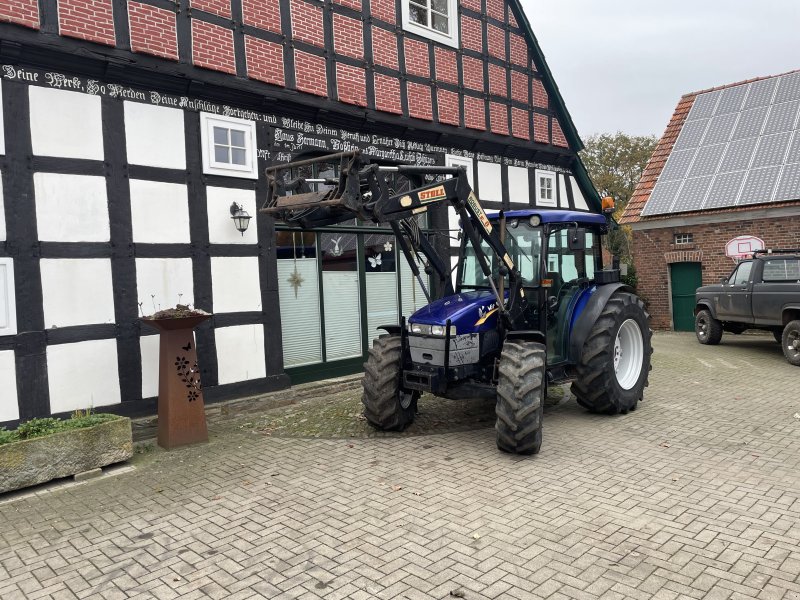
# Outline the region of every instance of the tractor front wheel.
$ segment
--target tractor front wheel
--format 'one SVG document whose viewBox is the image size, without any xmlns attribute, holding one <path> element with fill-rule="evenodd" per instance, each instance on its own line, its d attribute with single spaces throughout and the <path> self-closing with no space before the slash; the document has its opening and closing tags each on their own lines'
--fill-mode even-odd
<svg viewBox="0 0 800 600">
<path fill-rule="evenodd" d="M 365 372 L 362 381 L 363 389 L 362 402 L 364 406 L 364 416 L 370 424 L 378 429 L 386 431 L 402 431 L 414 421 L 419 393 L 415 391 L 406 391 L 401 388 L 402 360 L 401 338 L 396 335 L 382 335 L 375 339 L 369 353 L 368 361 L 364 365 Z"/>
<path fill-rule="evenodd" d="M 542 441 L 542 431 L 543 409 L 546 385 L 546 349 L 544 345 L 532 342 L 506 342 L 501 353 L 497 388 L 496 425 L 497 447 L 506 452 L 527 455 L 539 453 Z"/>
<path fill-rule="evenodd" d="M 570 388 L 579 404 L 591 412 L 617 414 L 635 410 L 648 384 L 652 350 L 649 317 L 641 300 L 631 293 L 619 291 L 612 295 L 590 332 L 584 344 L 581 359 L 576 367 L 577 377 Z"/>
</svg>

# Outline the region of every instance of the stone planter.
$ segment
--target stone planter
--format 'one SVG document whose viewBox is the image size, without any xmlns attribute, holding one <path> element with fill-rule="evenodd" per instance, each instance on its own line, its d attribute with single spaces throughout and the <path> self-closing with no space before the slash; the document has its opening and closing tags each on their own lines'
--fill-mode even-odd
<svg viewBox="0 0 800 600">
<path fill-rule="evenodd" d="M 127 460 L 133 455 L 131 424 L 130 419 L 126 417 L 116 419 L 88 427 L 67 430 L 37 438 L 22 440 L 0 445 L 0 493 L 35 485 Z"/>
</svg>

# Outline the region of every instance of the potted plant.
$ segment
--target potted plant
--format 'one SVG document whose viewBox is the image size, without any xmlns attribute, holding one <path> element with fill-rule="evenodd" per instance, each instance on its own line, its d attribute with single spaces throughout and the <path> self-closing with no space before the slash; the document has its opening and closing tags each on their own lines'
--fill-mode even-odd
<svg viewBox="0 0 800 600">
<path fill-rule="evenodd" d="M 159 360 L 158 445 L 167 449 L 189 444 L 208 441 L 208 437 L 202 389 L 193 332 L 194 327 L 212 317 L 209 312 L 179 304 L 174 308 L 157 311 L 153 315 L 142 317 L 140 321 L 160 331 Z"/>
<path fill-rule="evenodd" d="M 109 414 L 93 414 L 89 411 L 77 411 L 71 419 L 39 418 L 22 423 L 12 431 L 0 427 L 0 493 L 22 488 L 73 475 L 130 459 L 133 452 L 130 418 Z"/>
</svg>

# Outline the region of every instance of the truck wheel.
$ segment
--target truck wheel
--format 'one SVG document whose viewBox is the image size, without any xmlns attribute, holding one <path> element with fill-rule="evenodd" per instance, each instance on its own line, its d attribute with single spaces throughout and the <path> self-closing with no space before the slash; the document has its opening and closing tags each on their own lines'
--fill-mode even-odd
<svg viewBox="0 0 800 600">
<path fill-rule="evenodd" d="M 571 391 L 581 406 L 592 412 L 611 414 L 624 414 L 635 409 L 643 396 L 644 388 L 648 386 L 648 380 L 651 363 L 652 347 L 651 342 L 652 332 L 649 326 L 649 316 L 642 301 L 631 293 L 618 291 L 613 294 L 592 328 L 584 344 L 580 361 L 576 366 L 577 376 L 571 387 Z"/>
<path fill-rule="evenodd" d="M 789 363 L 796 366 L 800 366 L 800 320 L 795 320 L 788 323 L 784 328 L 782 336 L 782 344 L 784 355 Z"/>
<path fill-rule="evenodd" d="M 401 338 L 396 335 L 381 335 L 374 340 L 367 362 L 364 365 L 365 372 L 362 381 L 363 389 L 362 402 L 364 406 L 364 415 L 369 423 L 380 430 L 391 431 L 402 431 L 414 421 L 419 393 L 402 390 L 400 386 L 402 361 Z"/>
<path fill-rule="evenodd" d="M 506 342 L 503 347 L 499 365 L 499 373 L 496 397 L 496 433 L 497 447 L 504 452 L 526 455 L 539 453 L 542 441 L 542 430 L 543 410 L 546 381 L 546 349 L 544 345 L 532 342 Z"/>
<path fill-rule="evenodd" d="M 695 319 L 695 330 L 697 339 L 701 344 L 708 345 L 718 345 L 722 337 L 723 331 L 721 322 L 713 318 L 710 311 L 704 309 L 698 312 Z"/>
</svg>

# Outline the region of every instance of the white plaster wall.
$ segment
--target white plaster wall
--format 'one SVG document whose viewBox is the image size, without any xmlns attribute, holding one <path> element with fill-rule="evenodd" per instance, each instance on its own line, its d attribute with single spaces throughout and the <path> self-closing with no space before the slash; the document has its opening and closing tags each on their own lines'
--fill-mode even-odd
<svg viewBox="0 0 800 600">
<path fill-rule="evenodd" d="M 515 203 L 519 203 L 530 204 L 530 190 L 528 172 L 528 168 L 508 166 L 509 195 L 510 202 Z"/>
<path fill-rule="evenodd" d="M 231 244 L 235 243 L 246 244 L 258 244 L 257 234 L 256 217 L 257 212 L 255 190 L 247 190 L 213 187 L 207 187 L 207 210 L 209 234 L 209 239 L 212 244 L 218 243 Z M 230 207 L 232 202 L 236 202 L 253 217 L 247 230 L 243 235 L 236 229 L 231 218 Z"/>
<path fill-rule="evenodd" d="M 51 412 L 56 413 L 113 405 L 121 402 L 118 372 L 116 339 L 106 339 L 48 346 L 46 351 Z"/>
<path fill-rule="evenodd" d="M 184 120 L 183 110 L 125 101 L 124 105 L 126 138 L 127 142 L 127 160 L 131 164 L 178 169 L 184 169 L 186 164 L 185 153 Z"/>
<path fill-rule="evenodd" d="M 13 258 L 9 257 L 0 257 L 0 335 L 13 335 L 17 334 L 15 287 Z"/>
<path fill-rule="evenodd" d="M 482 161 L 478 161 L 478 185 L 480 194 L 479 199 L 485 201 L 502 202 L 502 188 L 501 165 Z"/>
<path fill-rule="evenodd" d="M 3 191 L 2 176 L 2 172 L 0 172 L 0 241 L 4 241 L 7 239 L 6 234 L 6 225 L 5 221 L 4 200 Z M 2 114 L 2 110 L 0 110 L 0 114 Z"/>
<path fill-rule="evenodd" d="M 215 329 L 215 337 L 218 367 L 218 382 L 223 384 L 266 377 L 264 345 L 264 332 L 263 325 L 255 324 L 220 328 Z"/>
<path fill-rule="evenodd" d="M 211 257 L 212 291 L 214 313 L 250 311 L 261 311 L 261 299 L 258 257 Z"/>
<path fill-rule="evenodd" d="M 34 176 L 35 198 L 38 236 L 40 240 L 62 242 L 102 242 L 110 240 L 110 231 L 105 177 L 37 172 Z"/>
<path fill-rule="evenodd" d="M 138 299 L 145 316 L 160 310 L 175 307 L 177 303 L 186 304 L 194 304 L 192 260 L 188 258 L 171 259 L 167 258 L 136 258 L 136 272 Z"/>
<path fill-rule="evenodd" d="M 158 395 L 159 372 L 158 367 L 159 339 L 158 335 L 140 336 L 140 346 L 142 366 L 142 398 L 150 398 Z"/>
<path fill-rule="evenodd" d="M 130 188 L 133 242 L 138 243 L 190 243 L 188 194 L 186 185 L 143 180 L 130 179 Z"/>
<path fill-rule="evenodd" d="M 40 263 L 42 282 L 45 328 L 62 327 L 74 325 L 109 323 L 114 322 L 114 306 L 112 286 L 111 263 L 110 259 L 42 259 Z"/>
<path fill-rule="evenodd" d="M 570 183 L 572 188 L 573 194 L 573 199 L 576 209 L 590 210 L 589 209 L 588 205 L 574 176 L 570 175 Z"/>
<path fill-rule="evenodd" d="M 561 208 L 568 209 L 570 208 L 569 203 L 569 198 L 566 185 L 566 176 L 563 174 L 557 174 L 558 186 L 558 193 L 559 205 Z"/>
<path fill-rule="evenodd" d="M 76 92 L 35 86 L 29 86 L 30 113 L 33 154 L 38 155 L 100 160 L 104 159 L 102 132 L 101 97 Z"/>
<path fill-rule="evenodd" d="M 19 418 L 16 382 L 15 361 L 15 355 L 13 350 L 0 351 L 0 422 L 15 420 Z"/>
</svg>

